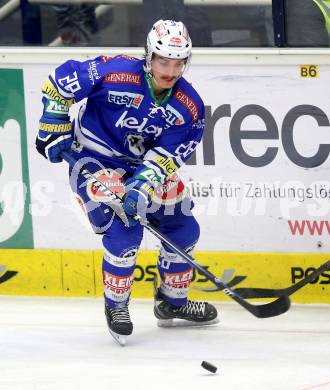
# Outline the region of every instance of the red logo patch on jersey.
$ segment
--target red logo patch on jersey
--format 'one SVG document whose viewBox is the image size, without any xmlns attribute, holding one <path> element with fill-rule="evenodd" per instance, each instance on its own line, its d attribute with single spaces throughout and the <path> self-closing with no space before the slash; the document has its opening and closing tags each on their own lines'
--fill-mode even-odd
<svg viewBox="0 0 330 390">
<path fill-rule="evenodd" d="M 106 73 L 104 81 L 108 83 L 119 83 L 128 84 L 141 85 L 141 76 L 138 74 L 131 73 L 125 72 L 114 72 L 110 73 Z"/>
<path fill-rule="evenodd" d="M 165 183 L 156 187 L 154 193 L 154 197 L 153 199 L 156 203 L 164 205 L 173 205 L 180 202 L 183 198 L 187 196 L 187 190 L 184 184 L 181 180 L 177 173 L 175 173 L 169 177 L 165 182 Z"/>
<path fill-rule="evenodd" d="M 124 184 L 124 179 L 122 175 L 118 171 L 114 170 L 108 170 L 104 169 L 94 173 L 94 175 L 98 180 L 106 185 L 110 190 L 112 192 L 116 194 L 120 197 L 124 196 L 125 191 Z M 104 193 L 102 189 L 100 190 L 99 186 L 92 181 L 94 180 L 87 180 L 87 193 L 90 199 L 97 202 L 103 202 L 107 201 L 108 197 Z"/>
<path fill-rule="evenodd" d="M 197 120 L 199 115 L 197 106 L 193 100 L 181 90 L 179 88 L 174 95 L 174 99 L 175 98 L 185 106 L 189 111 L 192 116 L 194 122 Z"/>
</svg>

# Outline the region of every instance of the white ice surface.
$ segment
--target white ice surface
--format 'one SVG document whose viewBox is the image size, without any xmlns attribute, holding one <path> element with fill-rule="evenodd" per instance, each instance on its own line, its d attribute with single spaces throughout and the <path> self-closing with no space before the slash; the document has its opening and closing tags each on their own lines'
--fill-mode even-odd
<svg viewBox="0 0 330 390">
<path fill-rule="evenodd" d="M 107 331 L 103 311 L 103 301 L 99 299 L 6 297 L 2 296 L 0 302 L 0 390 L 100 390 L 161 389 L 210 390 L 308 390 L 312 389 L 323 390 L 330 389 L 330 306 L 293 305 L 289 312 L 279 317 L 268 319 L 257 319 L 236 304 L 217 304 L 220 314 L 221 323 L 209 327 L 179 328 L 165 329 L 157 327 L 152 313 L 152 301 L 132 301 L 130 307 L 131 316 L 134 324 L 134 333 L 128 338 L 126 347 L 118 346 Z M 203 359 L 219 367 L 217 374 L 208 373 L 200 365 Z"/>
</svg>

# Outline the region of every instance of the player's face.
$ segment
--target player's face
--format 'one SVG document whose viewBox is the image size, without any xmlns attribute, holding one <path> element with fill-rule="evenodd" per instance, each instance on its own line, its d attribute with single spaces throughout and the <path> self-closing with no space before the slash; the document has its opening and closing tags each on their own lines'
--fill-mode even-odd
<svg viewBox="0 0 330 390">
<path fill-rule="evenodd" d="M 151 66 L 153 77 L 160 88 L 168 89 L 172 87 L 181 75 L 185 65 L 185 60 L 179 59 L 171 59 L 155 55 L 154 54 L 154 58 L 152 59 Z"/>
</svg>

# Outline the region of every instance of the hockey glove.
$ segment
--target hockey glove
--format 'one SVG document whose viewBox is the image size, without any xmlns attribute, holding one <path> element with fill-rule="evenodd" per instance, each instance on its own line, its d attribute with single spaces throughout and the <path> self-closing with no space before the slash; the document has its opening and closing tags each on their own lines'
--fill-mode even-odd
<svg viewBox="0 0 330 390">
<path fill-rule="evenodd" d="M 147 209 L 151 202 L 153 194 L 153 188 L 146 181 L 138 180 L 133 177 L 126 181 L 125 186 L 126 191 L 126 195 L 124 196 L 123 207 L 128 219 L 129 227 L 134 226 L 139 222 L 138 219 L 133 218 L 138 216 L 144 219 L 146 218 Z"/>
<path fill-rule="evenodd" d="M 63 115 L 55 117 L 51 117 L 44 114 L 40 119 L 39 127 L 39 131 L 36 140 L 36 148 L 40 154 L 53 163 L 57 163 L 62 161 L 61 155 L 62 151 L 70 150 L 73 139 L 72 128 L 72 124 L 68 115 Z"/>
</svg>

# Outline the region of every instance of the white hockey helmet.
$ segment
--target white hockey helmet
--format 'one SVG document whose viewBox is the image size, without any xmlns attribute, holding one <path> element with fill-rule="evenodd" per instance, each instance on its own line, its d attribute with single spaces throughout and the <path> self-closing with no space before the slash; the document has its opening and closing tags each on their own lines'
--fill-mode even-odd
<svg viewBox="0 0 330 390">
<path fill-rule="evenodd" d="M 153 53 L 163 57 L 174 59 L 186 59 L 187 61 L 182 73 L 186 70 L 190 62 L 192 45 L 190 37 L 187 29 L 183 23 L 170 20 L 158 20 L 153 26 L 147 37 L 146 52 L 146 71 L 150 73 L 151 71 L 151 62 Z"/>
</svg>

